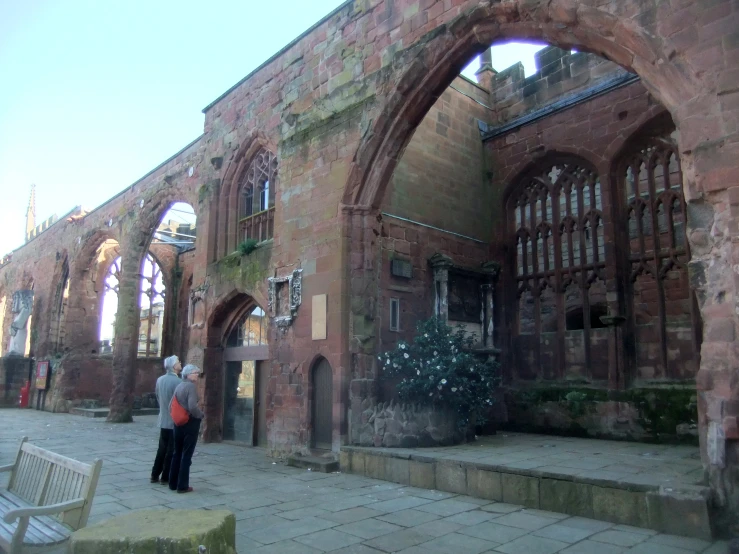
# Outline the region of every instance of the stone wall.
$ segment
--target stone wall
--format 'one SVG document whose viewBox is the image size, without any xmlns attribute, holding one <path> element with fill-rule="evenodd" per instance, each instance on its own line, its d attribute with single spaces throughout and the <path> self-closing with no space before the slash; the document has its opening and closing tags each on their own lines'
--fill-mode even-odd
<svg viewBox="0 0 739 554">
<path fill-rule="evenodd" d="M 12 357 L 0 357 L 0 407 L 18 407 L 19 403 L 20 390 L 28 380 L 30 359 L 23 357 L 14 356 Z"/>
<path fill-rule="evenodd" d="M 466 433 L 458 428 L 455 413 L 431 407 L 400 403 L 394 401 L 377 403 L 366 397 L 361 402 L 353 403 L 350 418 L 350 444 L 360 446 L 415 448 L 420 447 L 446 446 L 465 441 Z"/>
</svg>

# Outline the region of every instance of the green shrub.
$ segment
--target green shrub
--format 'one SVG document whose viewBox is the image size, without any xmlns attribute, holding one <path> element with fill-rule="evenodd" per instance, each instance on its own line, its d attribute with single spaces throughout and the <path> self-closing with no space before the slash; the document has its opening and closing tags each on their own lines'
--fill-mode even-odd
<svg viewBox="0 0 739 554">
<path fill-rule="evenodd" d="M 243 256 L 247 256 L 256 249 L 259 243 L 256 239 L 247 239 L 240 243 L 238 247 L 239 253 Z"/>
<path fill-rule="evenodd" d="M 394 350 L 382 354 L 378 359 L 384 373 L 397 379 L 397 391 L 401 400 L 424 405 L 431 405 L 453 409 L 458 415 L 459 427 L 466 427 L 473 423 L 479 425 L 484 424 L 494 400 L 499 382 L 498 364 L 472 351 L 474 339 L 466 335 L 463 329 L 454 330 L 435 317 L 417 324 L 417 333 L 412 343 L 400 341 Z"/>
</svg>

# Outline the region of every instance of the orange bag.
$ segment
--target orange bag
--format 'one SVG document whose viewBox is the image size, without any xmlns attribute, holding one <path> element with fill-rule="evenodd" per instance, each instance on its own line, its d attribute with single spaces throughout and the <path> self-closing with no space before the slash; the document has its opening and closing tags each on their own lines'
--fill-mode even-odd
<svg viewBox="0 0 739 554">
<path fill-rule="evenodd" d="M 170 414 L 172 418 L 175 425 L 180 426 L 185 425 L 189 420 L 190 416 L 187 410 L 180 404 L 175 396 L 173 396 L 170 406 Z"/>
</svg>

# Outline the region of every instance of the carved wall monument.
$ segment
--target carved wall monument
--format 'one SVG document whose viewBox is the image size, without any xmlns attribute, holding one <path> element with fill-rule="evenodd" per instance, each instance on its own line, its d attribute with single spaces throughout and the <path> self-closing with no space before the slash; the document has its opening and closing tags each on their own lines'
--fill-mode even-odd
<svg viewBox="0 0 739 554">
<path fill-rule="evenodd" d="M 279 328 L 284 329 L 289 326 L 297 313 L 298 308 L 302 302 L 302 269 L 296 269 L 290 275 L 283 277 L 272 277 L 268 279 L 269 284 L 268 297 L 268 310 L 273 317 L 275 323 Z"/>
<path fill-rule="evenodd" d="M 33 298 L 34 295 L 33 290 L 20 290 L 13 293 L 12 309 L 12 313 L 16 314 L 10 327 L 10 333 L 11 337 L 8 352 L 8 356 L 24 356 L 28 333 L 27 328 L 27 322 L 32 312 Z"/>
</svg>

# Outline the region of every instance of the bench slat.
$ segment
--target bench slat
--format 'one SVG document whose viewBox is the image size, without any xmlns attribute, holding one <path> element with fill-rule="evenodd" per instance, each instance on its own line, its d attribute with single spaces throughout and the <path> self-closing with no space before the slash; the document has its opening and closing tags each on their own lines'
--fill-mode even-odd
<svg viewBox="0 0 739 554">
<path fill-rule="evenodd" d="M 91 465 L 57 454 L 25 442 L 21 448 L 26 452 L 38 457 L 49 461 L 57 465 L 85 475 L 89 475 L 91 470 Z"/>
<path fill-rule="evenodd" d="M 54 544 L 64 541 L 71 534 L 71 530 L 56 521 L 52 518 L 47 516 L 31 517 L 28 528 L 24 539 L 24 543 L 33 545 Z M 3 493 L 0 496 L 0 514 L 3 515 L 12 509 L 31 506 L 11 493 Z M 10 524 L 5 523 L 0 517 L 0 538 L 11 540 L 19 521 L 17 520 Z"/>
<path fill-rule="evenodd" d="M 51 516 L 38 516 L 31 518 L 31 521 L 35 519 L 42 521 L 50 528 L 60 535 L 64 535 L 69 533 L 68 527 L 58 521 Z M 32 507 L 30 504 L 15 496 L 11 493 L 0 491 L 0 502 L 5 501 L 14 505 L 11 509 L 22 507 Z M 3 513 L 7 513 L 8 510 L 1 509 Z"/>
</svg>

